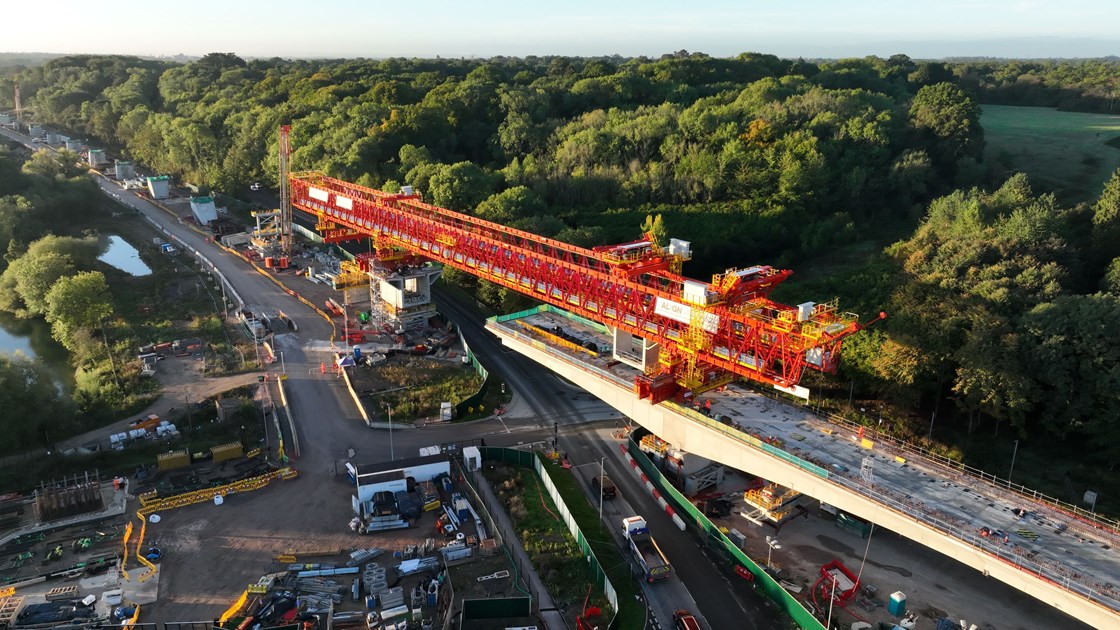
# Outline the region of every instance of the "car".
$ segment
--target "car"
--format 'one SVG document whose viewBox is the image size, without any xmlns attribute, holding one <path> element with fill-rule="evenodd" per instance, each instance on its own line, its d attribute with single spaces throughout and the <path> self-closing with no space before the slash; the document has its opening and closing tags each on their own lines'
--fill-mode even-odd
<svg viewBox="0 0 1120 630">
<path fill-rule="evenodd" d="M 700 630 L 700 626 L 695 617 L 687 610 L 682 609 L 674 612 L 673 617 L 675 628 L 678 630 Z"/>
<path fill-rule="evenodd" d="M 250 189 L 253 191 L 259 191 L 263 188 L 260 182 L 256 182 L 252 184 L 251 183 Z"/>
<path fill-rule="evenodd" d="M 605 499 L 614 499 L 617 493 L 617 489 L 613 481 L 607 475 L 603 474 L 604 475 L 596 475 L 592 480 L 592 485 L 596 490 L 601 492 L 601 496 Z"/>
</svg>

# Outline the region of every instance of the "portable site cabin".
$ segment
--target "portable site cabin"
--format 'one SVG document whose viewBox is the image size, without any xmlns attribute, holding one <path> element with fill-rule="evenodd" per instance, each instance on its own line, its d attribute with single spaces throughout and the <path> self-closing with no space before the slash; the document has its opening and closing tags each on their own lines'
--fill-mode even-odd
<svg viewBox="0 0 1120 630">
<path fill-rule="evenodd" d="M 346 462 L 347 475 L 356 488 L 355 503 L 363 503 L 371 501 L 375 493 L 390 491 L 394 492 L 406 490 L 408 477 L 418 483 L 432 480 L 442 475 L 450 475 L 450 460 L 446 455 L 439 454 L 413 458 L 358 465 Z"/>
</svg>

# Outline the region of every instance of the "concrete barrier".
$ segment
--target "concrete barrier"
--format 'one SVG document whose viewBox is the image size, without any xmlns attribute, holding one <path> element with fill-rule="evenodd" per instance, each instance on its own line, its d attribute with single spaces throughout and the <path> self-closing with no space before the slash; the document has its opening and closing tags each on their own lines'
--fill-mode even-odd
<svg viewBox="0 0 1120 630">
<path fill-rule="evenodd" d="M 345 368 L 341 368 L 342 376 L 348 391 L 357 408 L 359 413 L 367 426 L 371 426 L 371 420 L 368 413 L 353 387 Z"/>
<path fill-rule="evenodd" d="M 286 396 L 286 392 L 283 380 L 277 380 L 277 383 L 281 399 L 282 407 L 286 416 L 292 437 L 293 454 L 298 458 L 301 454 L 299 440 L 291 411 Z M 278 422 L 274 417 L 276 424 L 278 433 L 280 433 Z"/>
</svg>

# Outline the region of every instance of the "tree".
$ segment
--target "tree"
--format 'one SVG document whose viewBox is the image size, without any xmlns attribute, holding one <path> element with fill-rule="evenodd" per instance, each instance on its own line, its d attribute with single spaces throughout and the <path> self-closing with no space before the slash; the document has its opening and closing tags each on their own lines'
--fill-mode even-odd
<svg viewBox="0 0 1120 630">
<path fill-rule="evenodd" d="M 517 220 L 544 214 L 546 210 L 545 204 L 537 194 L 525 186 L 515 186 L 499 193 L 494 194 L 478 205 L 476 215 L 481 218 L 499 223 L 508 224 Z"/>
<path fill-rule="evenodd" d="M 60 395 L 56 384 L 47 370 L 38 362 L 25 357 L 0 354 L 0 409 L 4 409 L 4 439 L 0 448 L 8 452 L 25 450 L 37 445 L 50 445 L 52 431 L 56 438 L 61 436 L 71 416 L 71 410 Z"/>
<path fill-rule="evenodd" d="M 57 280 L 74 272 L 74 265 L 69 256 L 51 252 L 37 255 L 25 255 L 12 262 L 0 277 L 0 284 L 5 290 L 10 289 L 15 295 L 5 295 L 5 305 L 19 317 L 28 318 L 44 315 L 46 306 L 45 296 Z"/>
<path fill-rule="evenodd" d="M 99 326 L 104 318 L 112 314 L 113 310 L 109 288 L 102 272 L 89 271 L 61 278 L 52 286 L 45 297 L 46 307 L 45 318 L 51 323 L 54 338 L 72 351 L 77 350 L 73 341 L 73 331 L 84 329 L 88 330 Z"/>
<path fill-rule="evenodd" d="M 1102 290 L 1114 295 L 1120 296 L 1120 257 L 1112 260 L 1106 271 L 1105 275 L 1100 284 Z"/>
<path fill-rule="evenodd" d="M 981 108 L 965 91 L 950 83 L 938 83 L 921 88 L 912 101 L 909 112 L 910 119 L 915 128 L 928 137 L 931 143 L 931 156 L 943 172 L 953 172 L 958 161 L 966 157 L 981 159 L 984 147 L 983 131 L 980 121 Z"/>
<path fill-rule="evenodd" d="M 926 86 L 951 81 L 953 77 L 952 71 L 942 62 L 921 62 L 917 66 L 908 76 L 908 81 L 915 86 Z"/>
<path fill-rule="evenodd" d="M 442 165 L 431 177 L 429 191 L 433 204 L 462 212 L 473 212 L 476 206 L 489 196 L 494 186 L 494 177 L 471 162 L 461 162 L 451 165 Z"/>
<path fill-rule="evenodd" d="M 64 149 L 55 152 L 44 149 L 40 149 L 33 154 L 31 158 L 23 165 L 23 172 L 30 175 L 37 175 L 51 179 L 75 177 L 84 173 L 84 169 L 78 166 L 78 155 L 72 151 Z"/>
<path fill-rule="evenodd" d="M 79 238 L 50 235 L 37 240 L 28 247 L 27 251 L 13 260 L 0 276 L 0 309 L 7 310 L 25 318 L 45 315 L 47 306 L 46 295 L 58 279 L 70 275 L 79 267 L 89 267 L 96 256 L 98 249 L 97 237 Z"/>
<path fill-rule="evenodd" d="M 1093 208 L 1093 239 L 1098 258 L 1105 260 L 1110 260 L 1120 255 L 1120 169 L 1116 169 L 1111 175 Z"/>
<path fill-rule="evenodd" d="M 661 246 L 668 246 L 668 240 L 667 229 L 664 224 L 663 218 L 661 214 L 655 215 L 646 215 L 645 219 L 640 229 L 643 234 L 651 234 L 655 243 Z"/>
<path fill-rule="evenodd" d="M 1027 337 L 1021 356 L 1029 358 L 1031 371 L 1038 383 L 1033 393 L 1044 425 L 1055 434 L 1062 436 L 1078 434 L 1087 436 L 1095 449 L 1086 449 L 1085 454 L 1105 462 L 1114 462 L 1120 455 L 1120 398 L 1116 393 L 1120 388 L 1120 347 L 1115 343 L 1114 326 L 1120 319 L 1120 296 L 1108 294 L 1062 296 L 1053 302 L 1036 306 L 1025 318 Z"/>
</svg>

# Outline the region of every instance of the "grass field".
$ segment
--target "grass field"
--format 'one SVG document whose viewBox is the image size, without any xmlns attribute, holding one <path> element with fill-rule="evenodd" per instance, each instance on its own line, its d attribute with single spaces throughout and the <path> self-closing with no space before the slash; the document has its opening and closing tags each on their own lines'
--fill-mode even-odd
<svg viewBox="0 0 1120 630">
<path fill-rule="evenodd" d="M 1120 116 L 1059 111 L 1052 108 L 984 105 L 981 120 L 987 144 L 984 161 L 1014 172 L 1021 171 L 1028 174 L 1036 191 L 1054 191 L 1064 202 L 1092 201 L 1096 198 L 1110 174 L 1120 166 Z"/>
</svg>

